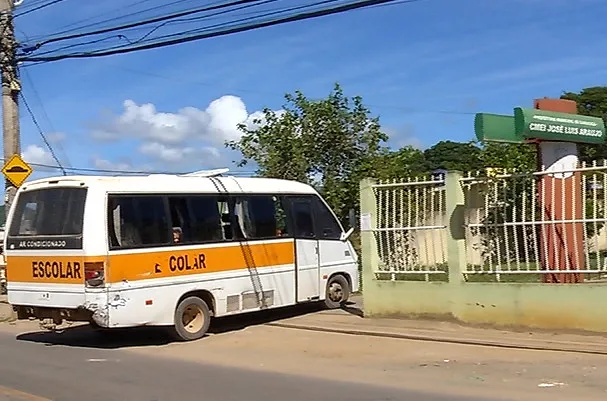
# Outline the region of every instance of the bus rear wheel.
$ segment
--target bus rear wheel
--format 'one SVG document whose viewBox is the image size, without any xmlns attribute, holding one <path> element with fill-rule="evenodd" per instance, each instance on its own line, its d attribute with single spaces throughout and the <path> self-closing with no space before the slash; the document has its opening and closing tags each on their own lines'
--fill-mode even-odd
<svg viewBox="0 0 607 401">
<path fill-rule="evenodd" d="M 177 339 L 183 341 L 190 341 L 202 338 L 206 333 L 210 325 L 211 314 L 207 303 L 200 298 L 193 295 L 182 300 L 177 307 L 175 311 L 174 322 L 174 329 Z"/>
<path fill-rule="evenodd" d="M 348 280 L 344 276 L 340 275 L 336 275 L 331 277 L 327 283 L 325 299 L 325 304 L 327 308 L 332 309 L 336 309 L 342 307 L 348 301 L 350 294 L 350 286 Z"/>
</svg>

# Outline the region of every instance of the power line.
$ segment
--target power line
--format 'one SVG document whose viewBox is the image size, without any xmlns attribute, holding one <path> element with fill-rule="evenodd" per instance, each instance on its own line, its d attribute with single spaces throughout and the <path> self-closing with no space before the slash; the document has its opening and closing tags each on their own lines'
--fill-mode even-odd
<svg viewBox="0 0 607 401">
<path fill-rule="evenodd" d="M 53 0 L 46 3 L 42 4 L 38 6 L 27 10 L 20 13 L 16 13 L 13 17 L 19 17 L 39 10 L 50 6 L 64 1 L 66 0 Z"/>
<path fill-rule="evenodd" d="M 125 35 L 118 35 L 120 39 L 124 39 L 131 45 L 139 43 L 148 43 L 160 39 L 185 35 L 183 34 L 206 32 L 214 28 L 224 28 L 229 26 L 234 23 L 250 21 L 259 17 L 259 15 L 244 18 L 237 20 L 211 25 L 205 27 L 178 33 L 161 36 L 149 40 L 145 40 L 153 33 L 164 26 L 171 24 L 186 22 L 198 21 L 220 15 L 264 4 L 272 3 L 278 0 L 264 0 L 254 4 L 248 4 L 229 10 L 225 10 L 202 16 L 176 19 L 163 22 L 150 30 L 138 39 L 134 41 L 129 40 Z M 343 0 L 326 0 L 318 2 L 289 8 L 266 10 L 262 16 L 266 17 L 286 12 L 299 11 L 306 8 L 338 2 Z M 57 53 L 58 51 L 104 41 L 114 38 L 116 36 L 112 36 L 92 41 L 74 44 L 40 53 L 36 53 L 36 58 L 44 55 Z M 104 49 L 109 50 L 125 48 L 125 44 Z M 245 15 L 254 13 L 255 12 L 243 14 Z M 29 52 L 28 48 L 25 52 Z"/>
<path fill-rule="evenodd" d="M 114 35 L 107 37 L 102 38 L 74 44 L 63 46 L 49 51 L 37 53 L 39 57 L 46 54 L 51 54 L 56 52 L 74 48 L 77 47 L 104 42 L 113 39 L 124 40 L 128 42 L 129 44 L 133 44 L 135 42 L 130 41 L 126 36 L 119 34 L 118 35 Z"/>
<path fill-rule="evenodd" d="M 220 12 L 208 16 L 179 19 L 172 21 L 168 21 L 154 28 L 134 43 L 145 43 L 152 42 L 159 39 L 167 39 L 173 37 L 183 36 L 185 34 L 191 34 L 212 31 L 212 28 L 222 28 L 229 27 L 233 24 L 256 20 L 261 15 L 243 18 L 229 22 L 220 23 L 177 33 L 169 34 L 154 38 L 147 41 L 143 41 L 149 36 L 158 29 L 167 24 L 174 23 L 197 20 L 221 14 L 223 14 Z M 287 12 L 298 11 L 308 8 L 338 2 L 342 0 L 325 0 L 317 2 L 283 9 L 266 10 L 261 16 L 262 17 L 267 17 L 276 15 Z M 122 48 L 125 46 L 119 46 L 105 50 L 109 50 Z M 265 0 L 264 3 L 274 2 L 276 0 Z M 251 6 L 242 6 L 240 9 L 246 8 Z"/>
<path fill-rule="evenodd" d="M 184 174 L 184 172 L 153 170 L 139 170 L 141 171 L 133 170 L 109 169 L 74 167 L 66 167 L 65 169 L 59 166 L 40 163 L 28 162 L 29 166 L 51 169 L 59 169 L 73 172 L 94 173 L 119 174 L 147 175 L 152 174 L 166 174 L 170 175 L 175 174 Z M 232 175 L 240 175 L 253 174 L 256 172 L 250 171 L 234 171 L 229 173 Z M 0 160 L 5 161 L 1 157 Z"/>
<path fill-rule="evenodd" d="M 52 132 L 56 132 L 56 131 L 43 103 L 42 99 L 39 94 L 27 70 L 23 70 L 23 74 L 29 84 L 31 90 L 39 105 L 43 115 L 47 122 L 49 127 Z M 67 163 L 68 167 L 71 164 L 68 159 L 67 154 L 60 143 L 56 143 L 56 146 L 58 146 L 63 156 L 63 158 Z"/>
<path fill-rule="evenodd" d="M 240 19 L 229 22 L 225 22 L 187 31 L 165 35 L 146 40 L 151 34 L 166 25 L 184 22 L 198 21 L 223 14 L 263 4 L 271 3 L 278 0 L 263 0 L 256 4 L 243 5 L 237 8 L 230 10 L 226 10 L 203 16 L 177 19 L 163 22 L 150 30 L 145 34 L 135 41 L 131 41 L 125 37 L 123 38 L 128 41 L 130 45 L 141 43 L 148 43 L 163 39 L 179 36 L 190 33 L 198 33 L 212 31 L 212 28 L 224 28 L 236 23 L 254 20 L 260 15 Z M 299 11 L 306 8 L 338 2 L 343 0 L 325 0 L 317 2 L 285 9 L 271 10 L 266 11 L 262 16 L 266 17 L 279 14 L 286 12 Z M 63 48 L 81 46 L 92 42 L 83 43 L 67 46 L 59 49 L 55 49 L 45 52 L 37 53 L 36 58 L 46 54 L 53 54 Z M 122 49 L 126 47 L 124 44 L 107 48 L 104 51 L 118 49 Z M 96 41 L 97 42 L 104 40 L 104 39 Z"/>
<path fill-rule="evenodd" d="M 41 61 L 48 62 L 74 58 L 90 58 L 129 53 L 139 51 L 165 47 L 194 41 L 233 34 L 281 24 L 326 16 L 351 11 L 357 9 L 397 1 L 395 0 L 364 0 L 358 2 L 310 12 L 302 13 L 287 17 L 245 25 L 219 31 L 189 36 L 190 37 L 181 38 L 143 45 L 125 48 L 121 48 L 110 50 L 93 52 L 66 54 L 44 57 L 24 57 L 19 60 L 32 62 Z M 410 3 L 416 2 L 421 0 L 403 0 L 403 2 Z"/>
<path fill-rule="evenodd" d="M 164 21 L 198 13 L 230 7 L 237 5 L 255 2 L 260 0 L 238 0 L 231 2 L 212 5 L 180 12 L 158 17 L 136 22 L 121 25 L 97 30 L 93 31 L 51 38 L 36 44 L 36 47 L 39 48 L 44 45 L 56 42 L 79 38 L 96 35 L 118 31 Z M 61 0 L 53 0 L 57 2 Z"/>
<path fill-rule="evenodd" d="M 67 175 L 66 171 L 61 164 L 54 151 L 52 147 L 48 141 L 37 120 L 26 99 L 22 92 L 20 92 L 21 97 L 24 104 L 34 124 L 37 128 L 42 138 L 49 150 L 53 158 L 64 175 Z"/>
<path fill-rule="evenodd" d="M 147 174 L 175 174 L 175 172 L 161 171 L 140 171 L 130 170 L 108 169 L 91 168 L 73 167 L 68 167 L 70 168 L 65 168 L 65 170 L 75 172 L 103 173 L 126 174 L 140 174 L 138 175 Z M 27 163 L 30 165 L 36 167 L 40 167 L 50 169 L 59 169 L 64 170 L 64 169 L 58 166 L 39 163 Z"/>
<path fill-rule="evenodd" d="M 76 30 L 99 25 L 103 24 L 104 22 L 108 22 L 112 21 L 137 14 L 137 13 L 126 14 L 116 17 L 108 19 L 85 25 L 77 26 L 77 27 L 61 31 L 55 33 L 55 35 L 62 34 Z M 111 14 L 118 10 L 112 9 L 112 10 L 97 15 L 92 17 L 87 18 L 83 20 L 70 23 L 60 28 L 59 29 L 72 27 L 76 25 L 91 21 L 102 16 Z M 124 9 L 131 8 L 136 6 L 154 0 L 142 0 L 126 5 L 119 11 L 124 11 Z M 187 1 L 185 0 L 179 0 L 176 2 Z M 161 5 L 156 7 L 162 7 Z"/>
<path fill-rule="evenodd" d="M 141 43 L 153 33 L 161 28 L 170 24 L 185 22 L 199 21 L 203 19 L 208 19 L 208 18 L 228 13 L 241 10 L 259 5 L 272 3 L 279 0 L 263 0 L 256 4 L 247 4 L 236 8 L 231 10 L 227 10 L 199 17 L 183 18 L 166 21 L 158 25 L 149 31 L 144 35 L 140 38 L 132 43 L 133 44 Z M 205 27 L 201 30 L 207 30 L 210 28 L 219 26 L 226 25 L 226 23 L 221 23 L 223 24 L 218 24 Z M 286 10 L 291 11 L 302 8 L 301 6 Z M 340 1 L 338 0 L 328 0 L 321 3 Z M 233 22 L 239 22 L 243 20 L 238 20 Z M 307 5 L 302 7 L 308 7 Z M 168 36 L 174 36 L 173 34 Z M 268 15 L 273 13 L 269 13 Z"/>
<path fill-rule="evenodd" d="M 232 12 L 241 10 L 259 5 L 272 3 L 279 0 L 256 0 L 258 3 L 246 4 L 229 10 L 225 10 L 202 16 L 169 20 L 159 24 L 150 30 L 138 39 L 133 41 L 126 36 L 122 34 L 115 35 L 93 40 L 86 42 L 82 42 L 50 50 L 45 52 L 37 53 L 37 57 L 48 54 L 52 54 L 63 50 L 107 41 L 111 39 L 121 39 L 127 41 L 129 45 L 145 42 L 146 38 L 159 29 L 170 24 L 189 21 L 197 21 Z M 341 0 L 326 0 L 320 3 L 314 3 L 314 5 L 331 2 L 339 1 Z M 285 11 L 293 11 L 302 8 L 302 6 L 289 9 Z M 119 46 L 112 47 L 108 49 L 124 48 L 124 44 Z M 212 26 L 208 27 L 218 27 L 226 24 L 225 23 Z M 235 22 L 244 21 L 242 20 L 238 20 Z"/>
<path fill-rule="evenodd" d="M 39 35 L 33 39 L 39 40 L 44 37 L 60 35 L 76 31 L 82 29 L 101 25 L 108 22 L 114 22 L 125 18 L 143 14 L 147 12 L 163 8 L 192 0 L 176 0 L 169 3 L 159 5 L 127 14 L 120 14 L 119 16 L 87 24 L 74 27 L 75 28 L 65 29 L 76 25 L 81 24 L 112 13 L 117 10 L 112 10 L 93 17 L 65 25 L 59 29 L 64 29 L 65 30 L 45 35 Z M 126 5 L 119 11 L 123 11 L 127 8 L 131 8 L 138 5 L 152 0 L 140 0 L 140 1 Z"/>
</svg>

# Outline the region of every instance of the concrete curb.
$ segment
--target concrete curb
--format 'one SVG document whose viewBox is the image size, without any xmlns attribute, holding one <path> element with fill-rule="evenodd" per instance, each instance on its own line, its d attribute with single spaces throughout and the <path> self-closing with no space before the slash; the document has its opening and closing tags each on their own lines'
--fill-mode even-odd
<svg viewBox="0 0 607 401">
<path fill-rule="evenodd" d="M 576 353 L 599 355 L 607 355 L 607 347 L 596 344 L 595 348 L 591 345 L 586 347 L 579 343 L 548 341 L 539 340 L 506 342 L 502 340 L 494 339 L 471 339 L 459 338 L 438 333 L 434 335 L 409 334 L 401 333 L 394 333 L 383 331 L 365 330 L 341 328 L 334 328 L 305 324 L 283 323 L 266 323 L 267 326 L 291 329 L 352 335 L 377 337 L 398 339 L 420 341 L 445 343 L 513 349 Z"/>
</svg>

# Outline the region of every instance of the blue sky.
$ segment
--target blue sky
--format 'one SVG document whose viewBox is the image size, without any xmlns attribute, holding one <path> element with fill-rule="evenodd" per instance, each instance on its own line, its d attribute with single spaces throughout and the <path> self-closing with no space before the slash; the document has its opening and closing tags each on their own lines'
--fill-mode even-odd
<svg viewBox="0 0 607 401">
<path fill-rule="evenodd" d="M 238 157 L 223 148 L 224 138 L 236 138 L 235 125 L 266 106 L 278 111 L 283 102 L 283 93 L 299 89 L 312 98 L 324 97 L 338 81 L 349 96 L 360 95 L 391 136 L 390 145 L 396 148 L 408 144 L 424 148 L 442 140 L 468 141 L 473 138 L 474 112 L 511 113 L 515 106 L 530 106 L 535 97 L 557 97 L 564 91 L 577 91 L 588 86 L 607 85 L 607 26 L 603 23 L 607 8 L 605 0 L 425 0 L 414 3 L 378 7 L 165 48 L 104 58 L 67 60 L 24 68 L 22 76 L 24 94 L 62 163 L 74 167 L 131 170 L 188 171 L 225 166 L 235 169 L 231 161 Z M 19 40 L 55 33 L 68 25 L 100 15 L 100 19 L 116 16 L 137 0 L 107 0 L 103 2 L 69 0 L 15 19 Z M 55 164 L 25 109 L 21 107 L 22 149 L 28 161 L 46 164 Z M 199 6 L 201 2 L 184 0 L 178 9 Z M 35 177 L 58 173 L 35 167 Z M 147 0 L 146 7 L 164 4 L 163 0 Z"/>
</svg>

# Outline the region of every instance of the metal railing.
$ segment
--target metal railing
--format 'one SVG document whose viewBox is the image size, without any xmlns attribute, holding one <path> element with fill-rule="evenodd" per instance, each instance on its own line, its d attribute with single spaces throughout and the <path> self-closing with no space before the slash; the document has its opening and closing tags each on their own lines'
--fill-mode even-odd
<svg viewBox="0 0 607 401">
<path fill-rule="evenodd" d="M 446 211 L 444 177 L 431 176 L 411 178 L 403 182 L 394 180 L 379 182 L 372 185 L 376 202 L 376 226 L 373 230 L 378 250 L 379 265 L 375 271 L 378 278 L 395 280 L 410 279 L 415 276 L 427 281 L 431 280 L 431 275 L 442 274 L 442 279 L 446 279 L 446 230 L 448 218 Z"/>
<path fill-rule="evenodd" d="M 498 174 L 470 174 L 460 180 L 466 198 L 466 249 L 467 267 L 465 273 L 471 275 L 485 274 L 494 275 L 499 282 L 502 275 L 564 273 L 576 273 L 599 277 L 607 271 L 607 233 L 605 228 L 607 205 L 607 163 L 594 163 L 556 172 L 544 170 L 532 173 L 503 172 Z M 574 177 L 567 180 L 562 177 Z"/>
</svg>

